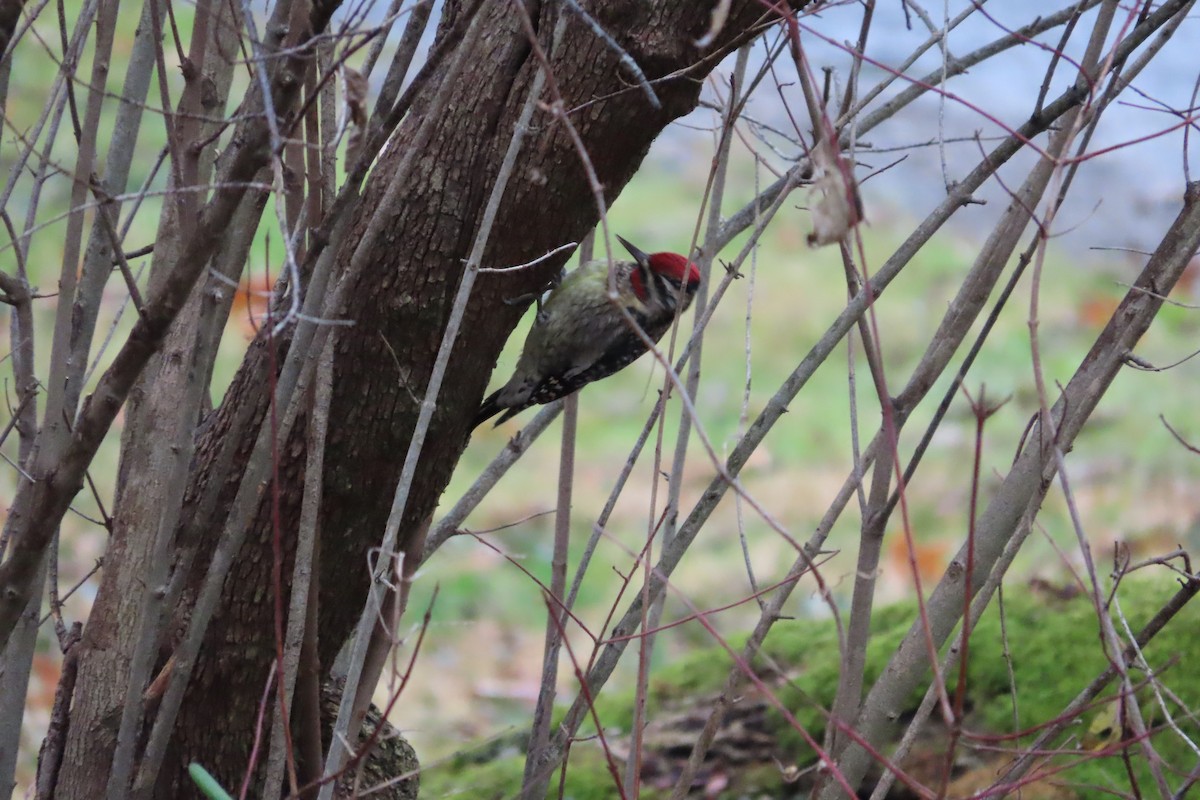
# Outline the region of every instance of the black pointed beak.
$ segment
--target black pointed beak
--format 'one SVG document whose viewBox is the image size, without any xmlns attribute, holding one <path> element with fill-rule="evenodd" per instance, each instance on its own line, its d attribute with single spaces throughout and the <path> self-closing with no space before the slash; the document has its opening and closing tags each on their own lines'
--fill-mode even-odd
<svg viewBox="0 0 1200 800">
<path fill-rule="evenodd" d="M 640 264 L 644 267 L 649 264 L 649 256 L 644 252 L 619 235 L 615 235 L 619 241 L 634 258 Z"/>
</svg>

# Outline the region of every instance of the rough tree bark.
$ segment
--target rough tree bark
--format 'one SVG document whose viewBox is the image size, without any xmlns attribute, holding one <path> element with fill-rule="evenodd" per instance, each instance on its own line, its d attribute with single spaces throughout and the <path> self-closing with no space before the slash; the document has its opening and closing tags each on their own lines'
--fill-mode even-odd
<svg viewBox="0 0 1200 800">
<path fill-rule="evenodd" d="M 486 2 L 486 31 L 429 144 L 418 156 L 396 207 L 381 205 L 407 143 L 415 136 L 438 81 L 431 82 L 374 170 L 338 260 L 345 264 L 373 215 L 386 215 L 387 231 L 372 248 L 372 268 L 358 275 L 338 316 L 355 322 L 338 335 L 322 513 L 319 648 L 322 667 L 327 668 L 360 614 L 368 580 L 368 552 L 378 543 L 424 390 L 484 203 L 538 64 L 510 2 Z M 771 19 L 766 4 L 752 0 L 735 1 L 719 37 L 704 51 L 694 44 L 708 29 L 713 2 L 599 0 L 582 3 L 651 78 L 663 108 L 654 109 L 611 49 L 576 16 L 568 21 L 563 45 L 550 57 L 558 84 L 609 202 L 619 194 L 664 126 L 697 106 L 702 80 L 728 51 L 754 35 L 760 22 Z M 264 486 L 259 513 L 230 575 L 181 710 L 158 794 L 163 797 L 194 796 L 183 770 L 192 759 L 201 762 L 227 786 L 238 786 L 251 748 L 255 716 L 274 650 L 270 495 Z M 401 529 L 400 548 L 432 511 L 467 442 L 470 424 L 502 345 L 526 309 L 505 300 L 540 290 L 564 262 L 562 257 L 516 273 L 482 275 L 477 282 L 432 424 Z M 563 125 L 544 109 L 536 117 L 487 249 L 485 265 L 522 264 L 567 241 L 578 240 L 599 220 L 581 161 Z M 220 408 L 201 426 L 183 520 L 205 486 L 222 486 L 221 510 L 228 507 L 267 404 L 270 362 L 266 339 L 260 336 L 252 345 Z M 73 725 L 69 735 L 75 757 L 64 764 L 61 797 L 96 797 L 108 770 L 112 746 L 86 746 L 98 731 Z M 299 513 L 305 460 L 304 424 L 300 423 L 278 457 L 285 557 L 289 562 Z M 222 518 L 184 522 L 180 545 L 197 549 L 170 632 L 180 634 L 223 525 Z M 118 616 L 121 586 L 105 578 L 88 625 L 105 631 L 129 623 Z M 545 50 L 562 3 L 526 1 Z M 216 452 L 232 436 L 240 447 L 230 474 L 213 474 Z M 82 672 L 76 694 L 93 692 L 102 675 Z M 466 3 L 450 1 L 438 32 L 442 35 Z M 252 408 L 250 428 L 238 428 L 236 418 Z M 113 727 L 112 716 L 92 722 Z M 101 646 L 91 635 L 84 648 Z"/>
</svg>

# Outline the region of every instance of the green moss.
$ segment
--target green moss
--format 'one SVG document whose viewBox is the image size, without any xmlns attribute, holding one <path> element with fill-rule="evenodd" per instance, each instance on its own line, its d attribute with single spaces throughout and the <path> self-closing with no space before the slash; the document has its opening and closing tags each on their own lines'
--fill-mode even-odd
<svg viewBox="0 0 1200 800">
<path fill-rule="evenodd" d="M 840 671 L 841 660 L 836 625 L 830 620 L 823 623 L 820 630 L 810 630 L 807 625 L 798 623 L 779 628 L 778 633 L 768 639 L 766 650 L 777 662 L 793 666 L 793 676 L 787 685 L 777 690 L 779 697 L 811 736 L 820 741 L 827 719 L 826 710 L 833 705 Z M 865 679 L 868 686 L 878 677 L 906 632 L 916 611 L 915 603 L 901 603 L 875 610 L 872 622 L 872 639 L 865 662 Z M 788 724 L 778 712 L 773 712 L 782 751 L 795 753 L 810 752 L 802 735 Z M 800 759 L 800 766 L 806 766 L 813 758 Z"/>
<path fill-rule="evenodd" d="M 1100 627 L 1095 610 L 1086 596 L 1069 601 L 1051 601 L 1025 593 L 1006 603 L 1009 649 L 1012 660 L 1012 690 L 1003 652 L 998 610 L 990 608 L 972 637 L 969 677 L 970 695 L 974 701 L 973 725 L 991 734 L 1023 732 L 1058 717 L 1066 705 L 1108 664 L 1100 644 Z M 1200 609 L 1194 603 L 1183 610 L 1147 647 L 1144 654 L 1152 668 L 1159 671 L 1171 664 L 1159 677 L 1186 706 L 1193 708 L 1200 699 L 1200 687 L 1186 665 L 1200 663 L 1200 640 L 1193 635 L 1200 620 Z M 1173 580 L 1126 580 L 1119 595 L 1122 610 L 1134 632 L 1140 630 L 1179 586 Z M 1078 758 L 1078 763 L 1060 777 L 1070 785 L 1114 787 L 1119 792 L 1131 792 L 1122 753 Z M 1181 738 L 1163 727 L 1164 718 L 1148 688 L 1139 691 L 1139 704 L 1153 735 L 1153 746 L 1166 763 L 1188 772 L 1195 764 L 1194 755 Z M 1076 739 L 1082 739 L 1095 717 L 1114 716 L 1113 707 L 1101 702 L 1085 712 L 1070 729 Z M 1130 751 L 1140 787 L 1151 786 L 1151 776 L 1136 746 Z M 1198 725 L 1185 719 L 1177 706 L 1169 710 L 1187 734 L 1195 739 Z M 1135 685 L 1145 682 L 1146 675 L 1136 669 L 1129 672 Z M 1120 687 L 1112 682 L 1103 697 L 1114 698 Z M 1014 731 L 1014 693 L 1019 727 Z M 1022 736 L 1020 742 L 1028 745 L 1033 736 Z"/>
<path fill-rule="evenodd" d="M 488 800 L 513 797 L 519 792 L 523 776 L 525 760 L 523 754 L 517 755 L 508 754 L 482 763 L 476 758 L 455 758 L 445 763 L 426 770 L 422 776 L 421 796 L 433 798 L 470 798 L 474 800 Z M 584 742 L 573 747 L 564 797 L 568 800 L 607 800 L 616 795 L 613 789 L 613 778 L 599 747 Z M 557 798 L 560 773 L 556 771 L 547 794 L 547 798 Z"/>
<path fill-rule="evenodd" d="M 1086 595 L 1066 600 L 1022 587 L 1006 594 L 1005 620 L 1012 675 L 1006 660 L 999 610 L 994 602 L 970 637 L 966 728 L 969 734 L 998 738 L 1033 729 L 1057 717 L 1070 700 L 1105 667 L 1096 613 Z M 826 718 L 823 711 L 833 703 L 840 662 L 837 629 L 832 620 L 783 621 L 776 626 L 755 666 L 779 699 L 816 740 L 822 737 Z M 458 759 L 428 771 L 423 779 L 423 796 L 509 797 L 519 789 L 524 759 L 510 746 L 481 759 Z M 665 709 L 673 711 L 693 705 L 704 710 L 724 682 L 733 661 L 723 648 L 701 651 L 657 671 L 653 677 L 650 716 Z M 1188 606 L 1147 648 L 1146 657 L 1154 667 L 1200 664 L 1200 638 L 1193 635 L 1200 618 L 1200 606 Z M 1121 755 L 1092 750 L 1054 763 L 1065 770 L 1056 778 L 1069 787 L 1101 786 L 1128 793 L 1129 782 Z M 917 615 L 914 602 L 876 609 L 866 663 L 867 686 L 876 679 Z M 564 797 L 586 800 L 613 796 L 612 778 L 599 745 L 584 741 L 573 748 Z M 1173 580 L 1126 580 L 1119 594 L 1122 610 L 1134 631 L 1142 627 L 1178 587 Z M 1166 728 L 1147 691 L 1142 706 L 1151 725 L 1159 729 L 1152 742 L 1167 764 L 1187 771 L 1195 760 L 1183 741 Z M 732 777 L 739 791 L 779 797 L 787 792 L 776 765 L 760 763 Z M 802 768 L 813 763 L 811 750 L 777 711 L 769 714 L 781 753 L 792 755 L 786 761 Z M 608 727 L 627 730 L 632 699 L 628 692 L 599 698 L 596 709 Z M 1163 680 L 1189 708 L 1200 704 L 1200 687 L 1184 666 L 1166 670 Z M 1080 739 L 1094 720 L 1112 718 L 1112 706 L 1101 703 L 1083 715 L 1071 730 Z M 1152 785 L 1142 757 L 1135 751 L 1133 761 L 1140 786 Z M 1174 707 L 1172 713 L 1188 735 L 1195 737 L 1197 725 Z M 996 742 L 1005 749 L 1031 742 L 1032 734 Z M 787 673 L 780 679 L 767 664 L 777 664 Z M 919 691 L 909 700 L 908 712 L 921 700 Z M 952 692 L 957 681 L 957 671 L 946 678 Z M 743 638 L 729 640 L 736 651 L 745 643 Z M 1089 796 L 1089 789 L 1079 788 L 1077 797 Z M 1014 730 L 1014 695 L 1019 727 Z M 652 786 L 642 796 L 658 797 Z"/>
<path fill-rule="evenodd" d="M 422 774 L 421 795 L 427 797 L 450 798 L 458 797 L 485 800 L 512 796 L 520 787 L 524 766 L 524 757 L 511 755 L 480 763 L 472 759 L 452 759 L 446 763 L 425 769 Z"/>
<path fill-rule="evenodd" d="M 970 636 L 967 703 L 967 731 L 991 737 L 1030 731 L 1058 717 L 1066 705 L 1108 664 L 1100 644 L 1098 617 L 1087 596 L 1063 601 L 1023 589 L 1006 596 L 1005 620 L 1012 675 L 1006 662 L 999 607 L 993 602 Z M 813 737 L 821 739 L 825 717 L 817 707 L 828 708 L 832 702 L 838 677 L 837 648 L 817 635 L 806 635 L 792 627 L 770 642 L 785 664 L 801 665 L 795 685 L 776 692 Z M 1188 606 L 1145 650 L 1151 666 L 1200 663 L 1200 639 L 1191 634 L 1200 620 L 1200 606 Z M 871 685 L 910 626 L 916 609 L 906 604 L 879 610 L 867 659 L 867 686 Z M 1142 627 L 1178 587 L 1171 580 L 1125 581 L 1120 592 L 1121 608 L 1135 632 Z M 1070 785 L 1117 787 L 1119 791 L 1130 791 L 1122 755 L 1117 754 L 1083 757 L 1059 778 Z M 1166 763 L 1187 771 L 1195 761 L 1185 742 L 1168 731 L 1154 737 L 1154 747 Z M 775 713 L 775 723 L 784 752 L 809 754 L 796 760 L 803 767 L 815 761 L 800 734 Z M 1165 674 L 1163 680 L 1188 708 L 1200 701 L 1200 686 L 1178 668 Z M 1147 689 L 1139 694 L 1148 726 L 1161 728 L 1163 719 Z M 1071 729 L 1079 739 L 1093 719 L 1113 710 L 1102 703 L 1085 713 Z M 1151 778 L 1139 753 L 1133 752 L 1139 783 L 1145 787 Z M 1172 713 L 1193 739 L 1198 726 L 1181 718 L 1182 709 L 1172 708 Z M 811 644 L 803 653 L 779 645 L 792 637 Z M 1032 742 L 1033 734 L 999 743 L 1007 748 Z M 919 691 L 910 698 L 905 712 L 913 711 L 922 697 Z M 944 676 L 952 693 L 957 684 L 957 672 Z M 1114 683 L 1105 693 L 1111 698 L 1118 691 Z M 1132 672 L 1135 683 L 1146 676 Z M 1014 705 L 1019 719 L 1014 728 Z"/>
</svg>

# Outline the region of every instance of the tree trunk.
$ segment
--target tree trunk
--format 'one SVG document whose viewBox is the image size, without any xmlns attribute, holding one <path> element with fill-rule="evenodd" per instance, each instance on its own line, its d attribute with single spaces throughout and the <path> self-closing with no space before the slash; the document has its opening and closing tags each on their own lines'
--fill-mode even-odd
<svg viewBox="0 0 1200 800">
<path fill-rule="evenodd" d="M 325 671 L 360 615 L 368 581 L 368 554 L 379 542 L 394 490 L 469 249 L 516 120 L 539 66 L 512 3 L 484 2 L 485 32 L 444 113 L 431 120 L 434 135 L 416 158 L 395 206 L 382 204 L 398 165 L 423 122 L 438 81 L 430 82 L 375 167 L 337 261 L 345 266 L 372 218 L 381 214 L 388 224 L 371 251 L 371 268 L 356 275 L 339 316 L 355 323 L 338 331 L 322 508 L 319 653 Z M 611 1 L 583 3 L 652 81 L 663 108 L 655 109 L 612 49 L 575 14 L 567 22 L 563 44 L 550 55 L 554 77 L 609 202 L 619 194 L 664 126 L 696 107 L 703 79 L 729 49 L 747 40 L 765 8 L 755 1 L 736 2 L 717 40 L 703 52 L 694 44 L 709 28 L 712 3 Z M 163 797 L 197 796 L 184 772 L 189 761 L 199 761 L 227 787 L 239 786 L 253 742 L 255 719 L 274 650 L 271 493 L 263 486 L 259 512 L 225 584 L 221 608 L 212 620 L 183 705 L 157 794 Z M 505 301 L 539 291 L 564 263 L 564 255 L 525 270 L 479 276 L 441 393 L 401 526 L 399 550 L 432 512 L 467 442 L 473 417 L 504 342 L 526 309 Z M 264 335 L 254 341 L 221 406 L 200 428 L 178 544 L 196 551 L 160 657 L 164 660 L 185 627 L 258 428 L 266 416 L 272 358 Z M 598 212 L 579 156 L 564 125 L 543 107 L 536 114 L 486 250 L 485 266 L 523 263 L 584 234 L 598 222 Z M 286 592 L 302 495 L 306 426 L 300 421 L 277 458 Z M 75 747 L 80 757 L 64 764 L 62 777 L 107 774 L 112 749 Z M 543 49 L 551 51 L 550 33 L 564 4 L 527 2 Z M 201 490 L 210 484 L 223 486 L 216 519 L 189 519 Z M 88 625 L 115 617 L 120 588 L 105 580 Z M 239 449 L 228 475 L 214 472 L 218 450 L 231 437 Z M 81 672 L 78 692 L 91 693 L 104 675 Z M 450 1 L 438 34 L 443 35 L 464 4 Z M 77 744 L 97 734 L 74 726 L 68 740 Z M 59 796 L 93 797 L 80 789 Z M 282 363 L 283 342 L 273 360 Z"/>
</svg>

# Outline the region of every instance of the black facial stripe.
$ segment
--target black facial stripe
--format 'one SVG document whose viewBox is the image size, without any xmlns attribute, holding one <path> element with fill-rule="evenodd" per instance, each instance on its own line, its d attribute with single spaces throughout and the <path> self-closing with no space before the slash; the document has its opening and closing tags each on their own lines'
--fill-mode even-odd
<svg viewBox="0 0 1200 800">
<path fill-rule="evenodd" d="M 668 276 L 657 273 L 653 273 L 654 280 L 661 305 L 668 308 L 673 309 L 676 305 L 682 290 L 682 286 L 679 282 Z"/>
<path fill-rule="evenodd" d="M 638 268 L 641 272 L 642 282 L 647 294 L 646 304 L 652 307 L 661 304 L 662 298 L 662 291 L 659 281 L 659 276 L 646 265 L 638 263 Z"/>
</svg>

